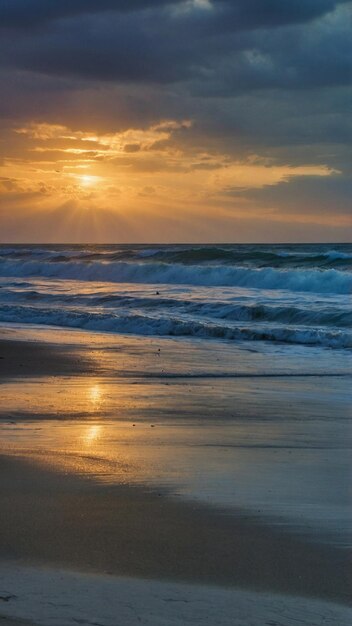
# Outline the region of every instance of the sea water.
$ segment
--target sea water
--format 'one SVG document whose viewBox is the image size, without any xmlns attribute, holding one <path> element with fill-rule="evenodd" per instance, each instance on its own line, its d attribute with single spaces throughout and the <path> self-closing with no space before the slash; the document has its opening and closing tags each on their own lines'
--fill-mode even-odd
<svg viewBox="0 0 352 626">
<path fill-rule="evenodd" d="M 311 245 L 53 245 L 49 246 L 33 245 L 0 246 L 0 322 L 14 322 L 51 325 L 136 335 L 198 337 L 207 341 L 215 338 L 238 342 L 247 341 L 313 345 L 336 349 L 352 349 L 352 310 L 350 296 L 352 289 L 352 244 L 316 244 Z"/>
</svg>

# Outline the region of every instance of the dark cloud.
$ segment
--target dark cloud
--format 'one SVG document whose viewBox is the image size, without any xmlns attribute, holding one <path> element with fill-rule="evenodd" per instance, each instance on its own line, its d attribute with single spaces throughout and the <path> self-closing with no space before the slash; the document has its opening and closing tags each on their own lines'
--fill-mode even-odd
<svg viewBox="0 0 352 626">
<path fill-rule="evenodd" d="M 235 197 L 245 197 L 253 202 L 253 207 L 257 207 L 277 210 L 281 213 L 302 214 L 313 216 L 329 215 L 344 216 L 351 219 L 352 227 L 352 180 L 349 176 L 337 175 L 323 176 L 298 176 L 274 185 L 269 185 L 257 190 L 246 190 L 240 193 L 236 189 L 228 192 Z"/>
<path fill-rule="evenodd" d="M 142 81 L 170 82 L 187 76 L 189 71 L 187 65 L 187 50 L 179 52 L 174 40 L 170 40 L 161 33 L 155 37 L 147 30 L 145 21 L 124 15 L 113 19 L 101 17 L 97 18 L 80 17 L 80 20 L 71 20 L 67 23 L 56 22 L 49 30 L 43 30 L 33 35 L 19 35 L 15 40 L 9 35 L 3 38 L 0 47 L 2 65 L 57 76 L 83 78 L 97 81 L 121 81 L 125 82 Z"/>
<path fill-rule="evenodd" d="M 6 2 L 0 0 L 0 24 L 5 25 L 26 23 L 26 29 L 17 33 L 17 38 L 5 30 L 0 47 L 2 65 L 52 75 L 97 81 L 169 83 L 188 81 L 193 89 L 204 95 L 232 95 L 252 89 L 265 88 L 300 88 L 314 85 L 345 84 L 352 78 L 350 33 L 345 16 L 342 20 L 319 25 L 311 20 L 325 15 L 344 3 L 338 0 L 293 0 L 289 2 L 271 0 L 263 4 L 262 0 L 216 0 L 209 6 L 187 2 L 144 1 L 134 2 L 38 2 Z M 40 30 L 31 30 L 31 24 L 45 24 Z"/>
<path fill-rule="evenodd" d="M 280 0 L 216 0 L 212 0 L 209 13 L 198 14 L 197 24 L 210 30 L 234 30 L 267 26 L 271 27 L 285 24 L 306 22 L 325 14 L 346 0 L 291 0 L 287 3 Z M 141 10 L 150 9 L 158 10 L 164 6 L 173 5 L 184 7 L 183 13 L 187 15 L 190 22 L 194 27 L 194 15 L 189 11 L 191 0 L 60 0 L 0 0 L 0 28 L 28 28 L 44 24 L 48 22 L 74 16 L 79 16 L 88 14 L 136 12 Z"/>
<path fill-rule="evenodd" d="M 132 12 L 152 7 L 158 8 L 164 5 L 175 4 L 182 2 L 182 0 L 66 0 L 0 0 L 0 28 L 11 28 L 9 29 L 37 27 L 51 21 L 69 17 L 90 14 L 96 14 L 108 12 Z"/>
<path fill-rule="evenodd" d="M 212 0 L 213 10 L 199 14 L 191 14 L 188 18 L 193 28 L 211 34 L 234 32 L 256 29 L 273 28 L 294 24 L 309 22 L 334 10 L 339 4 L 343 4 L 350 0 L 264 0 Z"/>
</svg>

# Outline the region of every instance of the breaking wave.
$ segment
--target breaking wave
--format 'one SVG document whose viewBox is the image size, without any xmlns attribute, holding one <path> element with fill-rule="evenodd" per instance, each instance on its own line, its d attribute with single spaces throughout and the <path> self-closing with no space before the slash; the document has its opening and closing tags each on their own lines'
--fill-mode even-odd
<svg viewBox="0 0 352 626">
<path fill-rule="evenodd" d="M 174 245 L 122 246 L 112 245 L 0 246 L 0 321 L 51 325 L 132 334 L 195 337 L 209 339 L 265 341 L 319 346 L 342 349 L 351 349 L 352 308 L 349 296 L 352 292 L 352 246 L 347 244 L 333 245 L 217 245 Z"/>
<path fill-rule="evenodd" d="M 197 337 L 208 339 L 221 339 L 247 341 L 271 341 L 295 344 L 303 344 L 333 348 L 352 348 L 352 337 L 351 333 L 335 330 L 287 327 L 283 326 L 271 327 L 242 326 L 210 323 L 205 321 L 189 320 L 161 316 L 157 317 L 133 314 L 129 315 L 115 315 L 104 312 L 92 312 L 57 310 L 32 307 L 10 307 L 2 306 L 0 310 L 0 322 L 16 322 L 48 325 L 127 334 L 141 334 L 145 335 Z"/>
<path fill-rule="evenodd" d="M 131 262 L 96 262 L 84 263 L 80 261 L 66 263 L 33 261 L 15 262 L 3 261 L 0 266 L 0 275 L 11 277 L 27 277 L 34 276 L 39 277 L 91 281 L 100 281 L 120 283 L 171 284 L 179 284 L 201 286 L 219 286 L 240 287 L 275 290 L 275 289 L 308 292 L 346 294 L 352 293 L 352 274 L 332 269 L 328 270 L 279 270 L 272 268 L 262 268 L 254 269 L 242 267 L 231 267 L 220 265 L 194 265 L 186 266 L 177 264 L 157 263 L 152 264 Z"/>
</svg>

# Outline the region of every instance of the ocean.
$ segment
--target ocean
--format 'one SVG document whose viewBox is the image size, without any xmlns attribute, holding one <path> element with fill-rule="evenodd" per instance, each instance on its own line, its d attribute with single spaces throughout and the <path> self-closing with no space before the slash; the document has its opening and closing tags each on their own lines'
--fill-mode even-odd
<svg viewBox="0 0 352 626">
<path fill-rule="evenodd" d="M 350 491 L 351 461 L 350 420 L 352 289 L 352 245 L 3 245 L 0 249 L 0 321 L 4 337 L 66 346 L 78 368 L 76 375 L 43 373 L 38 377 L 23 357 L 22 376 L 2 380 L 0 410 L 1 448 L 9 453 L 36 454 L 71 473 L 70 459 L 81 459 L 78 471 L 108 483 L 138 484 L 157 490 L 164 488 L 173 496 L 223 508 L 237 515 L 239 510 L 304 536 L 311 541 L 323 541 L 344 548 L 352 545 Z M 88 358 L 89 374 L 83 371 Z"/>
<path fill-rule="evenodd" d="M 276 245 L 4 245 L 0 246 L 0 322 L 56 326 L 134 335 L 196 337 L 206 341 L 218 339 L 228 342 L 262 342 L 313 346 L 341 350 L 352 349 L 352 310 L 350 296 L 352 289 L 352 244 Z"/>
</svg>

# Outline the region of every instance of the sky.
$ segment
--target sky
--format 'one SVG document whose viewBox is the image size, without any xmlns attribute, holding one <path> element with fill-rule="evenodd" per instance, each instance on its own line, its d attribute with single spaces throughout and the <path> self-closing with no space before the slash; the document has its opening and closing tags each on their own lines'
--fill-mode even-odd
<svg viewBox="0 0 352 626">
<path fill-rule="evenodd" d="M 109 242 L 346 242 L 352 240 L 352 2 L 340 0 L 49 0 L 0 0 L 0 241 L 6 243 Z"/>
</svg>

